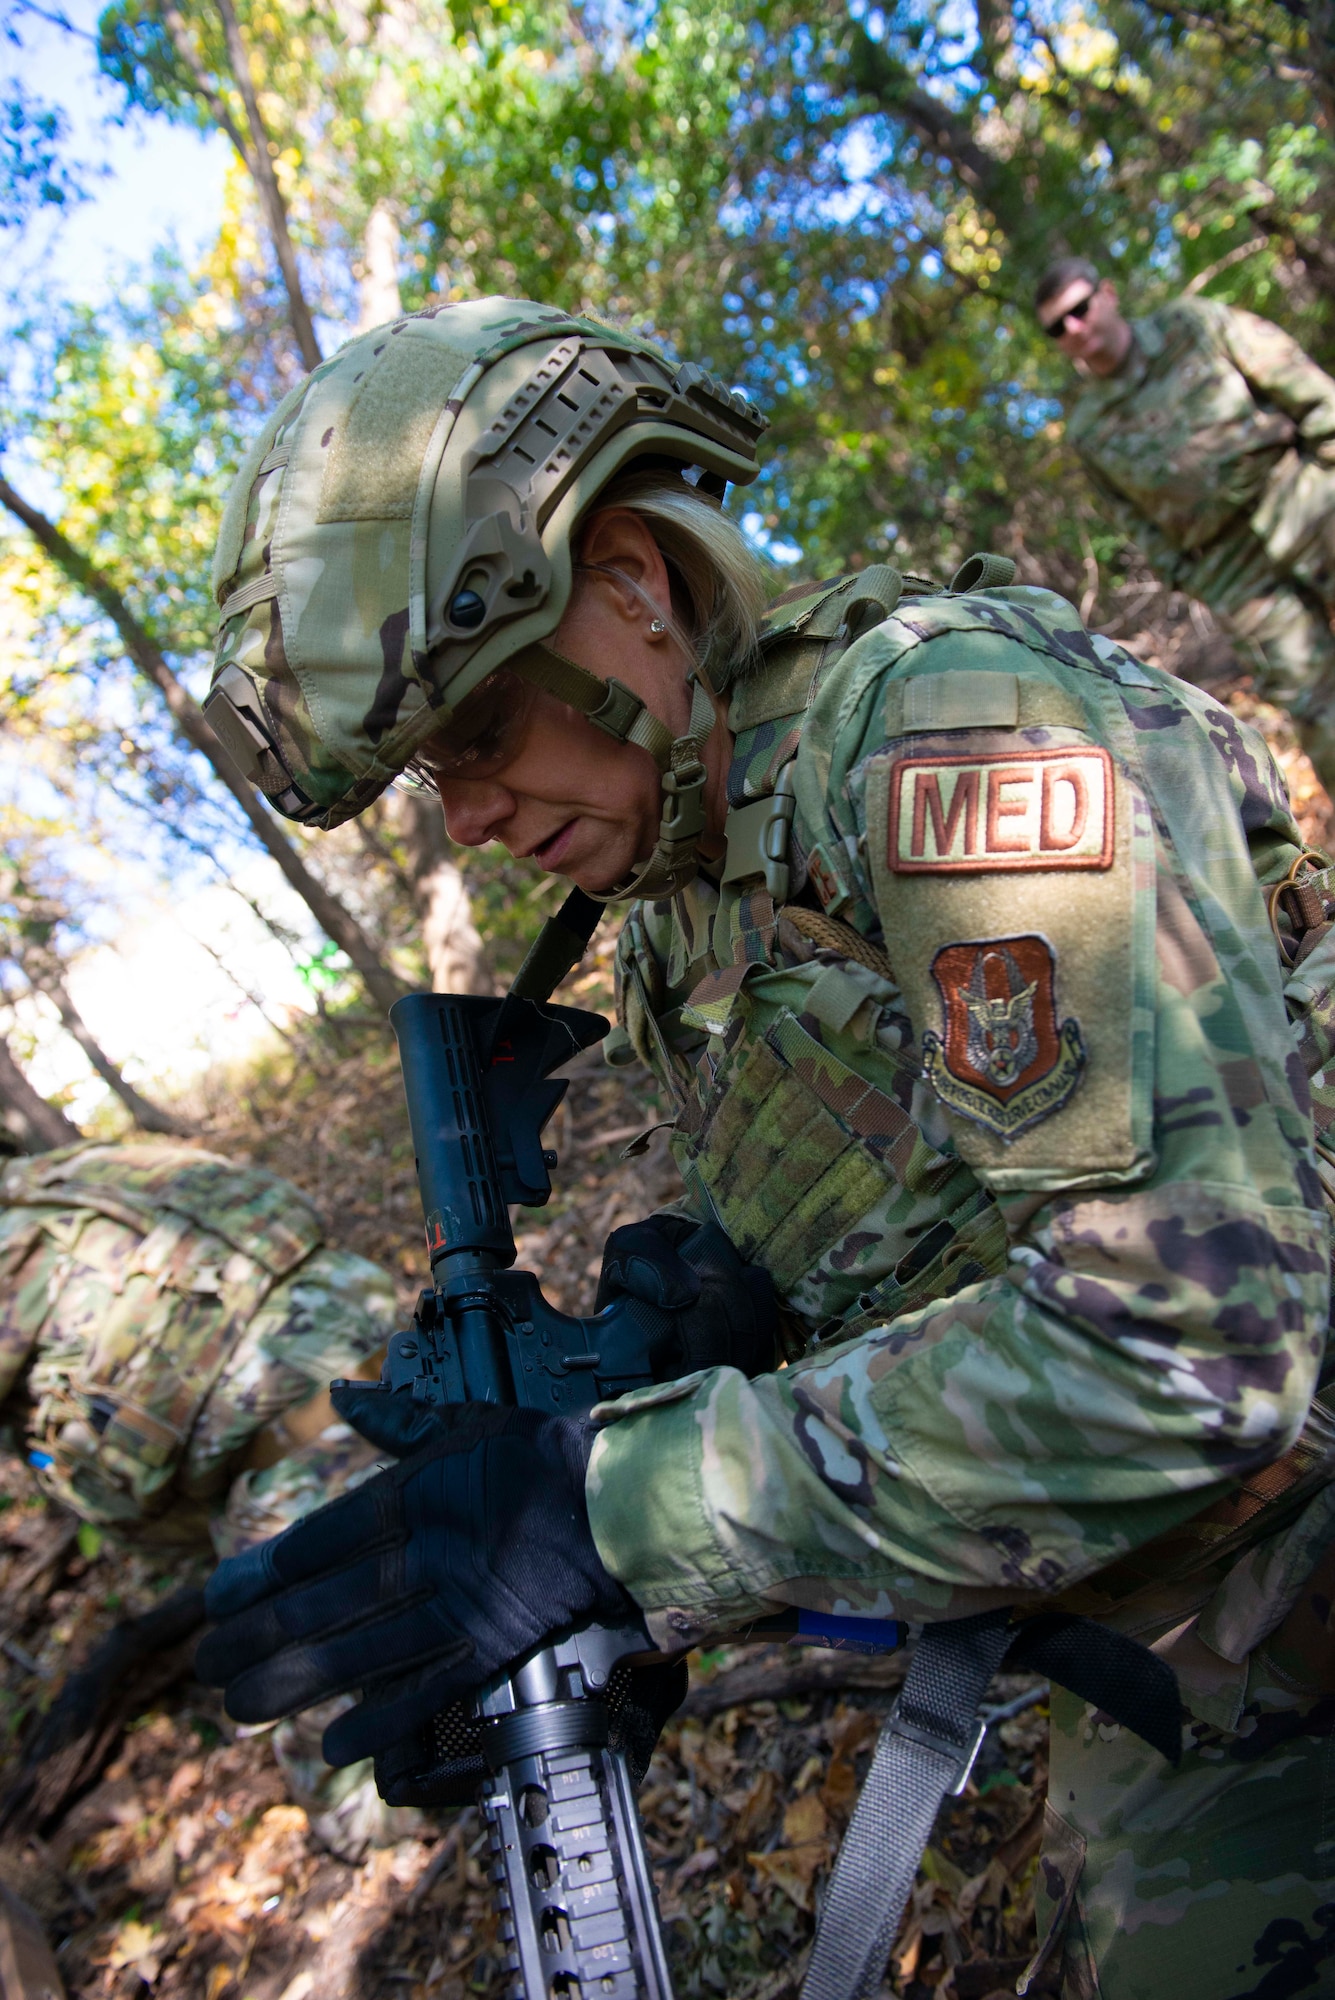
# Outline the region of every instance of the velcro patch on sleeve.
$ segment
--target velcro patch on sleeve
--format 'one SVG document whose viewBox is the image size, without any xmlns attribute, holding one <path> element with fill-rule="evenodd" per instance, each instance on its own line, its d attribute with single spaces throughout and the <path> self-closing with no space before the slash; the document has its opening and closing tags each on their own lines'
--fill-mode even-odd
<svg viewBox="0 0 1335 2000">
<path fill-rule="evenodd" d="M 905 757 L 895 764 L 889 812 L 887 865 L 895 874 L 1108 869 L 1113 862 L 1115 820 L 1114 774 L 1110 754 L 1100 747 L 1078 747 L 954 756 Z"/>
<path fill-rule="evenodd" d="M 922 742 L 922 755 L 901 739 L 867 760 L 866 841 L 875 898 L 905 1008 L 920 1043 L 924 1078 L 948 1116 L 955 1149 L 995 1193 L 1135 1183 L 1153 1168 L 1153 1093 L 1156 991 L 1154 826 L 1131 773 L 1096 741 L 1034 746 L 1021 734 L 981 733 L 957 747 L 939 737 Z"/>
<path fill-rule="evenodd" d="M 1045 936 L 1030 934 L 947 944 L 935 953 L 930 969 L 943 1009 L 943 1032 L 925 1031 L 922 1038 L 924 1072 L 947 1107 L 1007 1141 L 1064 1106 L 1081 1078 L 1086 1059 L 1078 1020 L 1060 1018 L 1055 994 L 1056 954 Z"/>
</svg>

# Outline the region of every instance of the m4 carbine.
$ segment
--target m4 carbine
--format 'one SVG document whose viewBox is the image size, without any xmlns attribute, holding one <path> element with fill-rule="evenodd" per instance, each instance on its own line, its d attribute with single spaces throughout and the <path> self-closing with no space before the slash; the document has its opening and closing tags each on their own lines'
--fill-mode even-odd
<svg viewBox="0 0 1335 2000">
<path fill-rule="evenodd" d="M 466 1400 L 525 1406 L 559 1416 L 584 1416 L 597 1402 L 651 1382 L 650 1344 L 664 1320 L 654 1307 L 624 1296 L 593 1318 L 568 1317 L 548 1304 L 534 1275 L 512 1269 L 516 1251 L 507 1204 L 540 1205 L 549 1199 L 552 1155 L 540 1135 L 568 1087 L 549 1073 L 607 1034 L 601 1015 L 524 998 L 421 994 L 399 1000 L 389 1014 L 399 1045 L 427 1234 L 433 1286 L 422 1292 L 412 1327 L 391 1340 L 381 1381 L 427 1406 Z M 531 2000 L 671 2000 L 653 1884 L 625 1754 L 616 1744 L 616 1714 L 632 1682 L 627 1657 L 647 1651 L 644 1628 L 630 1621 L 623 1629 L 585 1628 L 542 1648 L 485 1691 L 473 1707 L 448 1710 L 416 1741 L 395 1800 L 457 1798 L 471 1775 L 481 1778 L 480 1805 L 489 1825 L 496 1892 L 516 1995 Z"/>
</svg>

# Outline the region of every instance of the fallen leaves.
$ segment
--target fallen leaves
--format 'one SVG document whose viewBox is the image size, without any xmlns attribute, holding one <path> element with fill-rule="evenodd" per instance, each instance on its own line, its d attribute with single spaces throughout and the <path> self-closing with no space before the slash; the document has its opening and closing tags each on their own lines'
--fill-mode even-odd
<svg viewBox="0 0 1335 2000">
<path fill-rule="evenodd" d="M 828 1867 L 830 1856 L 823 1841 L 775 1850 L 768 1854 L 754 1854 L 747 1857 L 760 1876 L 784 1892 L 799 1910 L 810 1911 L 813 1907 L 813 1885 L 816 1877 Z"/>
<path fill-rule="evenodd" d="M 288 1798 L 267 1735 L 235 1736 L 211 1693 L 183 1685 L 132 1727 L 101 1780 L 26 1857 L 16 1888 L 40 1909 L 75 2000 L 502 2000 L 505 1980 L 483 1833 L 473 1812 L 447 1817 L 438 1839 L 404 1841 L 352 1867 L 322 1850 L 305 1811 Z M 796 1994 L 823 1892 L 894 1687 L 855 1656 L 825 1656 L 818 1675 L 790 1648 L 719 1650 L 696 1672 L 692 1707 L 665 1732 L 640 1797 L 679 2000 L 788 2000 Z M 1027 1957 L 1032 1929 L 1030 1886 L 1041 1818 L 1045 1721 L 1040 1710 L 1010 1719 L 990 1743 L 973 1789 L 942 1818 L 897 1947 L 888 1990 L 913 2000 L 987 1995 Z M 152 1600 L 148 1573 L 107 1550 L 89 1572 L 89 1589 Z M 25 1522 L 18 1561 L 45 1540 L 40 1523 Z M 837 1685 L 840 1672 L 860 1680 L 855 1690 Z"/>
<path fill-rule="evenodd" d="M 802 1846 L 825 1841 L 828 1831 L 828 1816 L 819 1796 L 808 1791 L 797 1798 L 784 1812 L 782 1821 L 784 1838 L 790 1846 Z"/>
<path fill-rule="evenodd" d="M 99 1962 L 113 1970 L 131 1969 L 147 1987 L 156 1984 L 161 1968 L 161 1954 L 164 1941 L 159 1930 L 136 1919 L 131 1919 L 119 1926 L 109 1949 Z"/>
<path fill-rule="evenodd" d="M 784 1968 L 799 1964 L 893 1691 L 850 1696 L 828 1691 L 809 1702 L 773 1703 L 755 1699 L 700 1722 L 690 1715 L 664 1733 L 642 1800 L 647 1828 L 668 1874 L 662 1901 L 677 1987 L 685 1999 L 763 2000 Z M 983 1968 L 1027 1957 L 1033 1919 L 1031 1895 L 1034 1807 L 1040 1815 L 1046 1720 L 1041 1710 L 1014 1719 L 1013 1741 L 990 1740 L 973 1786 L 943 1814 L 897 1945 L 888 1991 L 915 1998 L 941 1989 L 969 1964 Z M 776 1681 L 786 1672 L 786 1650 L 737 1650 L 710 1656 L 714 1679 L 749 1687 L 763 1686 L 767 1662 Z M 1021 1691 L 1020 1679 L 1004 1679 L 997 1698 Z"/>
</svg>

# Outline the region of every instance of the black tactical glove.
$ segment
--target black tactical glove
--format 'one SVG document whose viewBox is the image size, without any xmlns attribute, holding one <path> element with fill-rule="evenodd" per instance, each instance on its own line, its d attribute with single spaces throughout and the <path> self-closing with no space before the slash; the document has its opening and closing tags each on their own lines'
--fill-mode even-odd
<svg viewBox="0 0 1335 2000">
<path fill-rule="evenodd" d="M 595 1309 L 600 1311 L 620 1294 L 628 1294 L 669 1314 L 667 1327 L 650 1351 L 651 1368 L 655 1381 L 667 1381 L 711 1366 L 732 1366 L 753 1377 L 775 1367 L 779 1325 L 773 1289 L 766 1273 L 743 1262 L 727 1235 L 713 1223 L 699 1224 L 673 1214 L 657 1213 L 611 1232 L 605 1247 Z"/>
<path fill-rule="evenodd" d="M 225 1686 L 227 1711 L 241 1723 L 283 1716 L 340 1692 L 360 1688 L 363 1701 L 327 1729 L 322 1749 L 330 1764 L 343 1765 L 395 1745 L 557 1633 L 595 1621 L 629 1623 L 640 1617 L 633 1600 L 603 1566 L 590 1533 L 583 1484 L 593 1427 L 523 1409 L 467 1404 L 425 1410 L 408 1396 L 345 1382 L 330 1392 L 340 1415 L 381 1448 L 413 1454 L 283 1533 L 222 1564 L 206 1590 L 207 1613 L 219 1624 L 198 1649 L 196 1670 L 206 1683 Z"/>
</svg>

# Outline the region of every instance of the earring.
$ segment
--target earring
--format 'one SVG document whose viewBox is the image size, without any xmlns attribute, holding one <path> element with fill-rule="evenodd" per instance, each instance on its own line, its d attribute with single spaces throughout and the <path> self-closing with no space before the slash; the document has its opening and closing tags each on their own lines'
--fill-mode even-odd
<svg viewBox="0 0 1335 2000">
<path fill-rule="evenodd" d="M 649 629 L 652 635 L 660 635 L 665 632 L 667 628 L 664 620 L 659 617 L 655 617 L 651 622 Z"/>
</svg>

